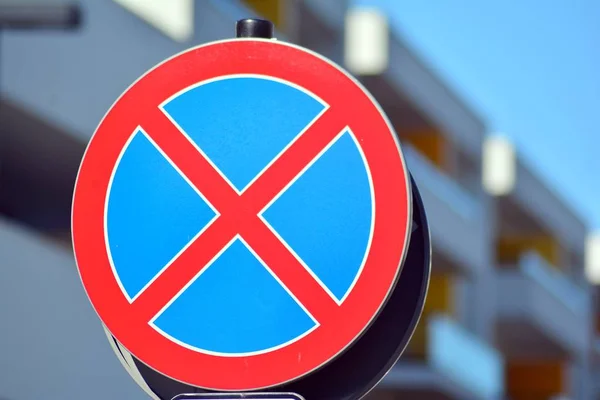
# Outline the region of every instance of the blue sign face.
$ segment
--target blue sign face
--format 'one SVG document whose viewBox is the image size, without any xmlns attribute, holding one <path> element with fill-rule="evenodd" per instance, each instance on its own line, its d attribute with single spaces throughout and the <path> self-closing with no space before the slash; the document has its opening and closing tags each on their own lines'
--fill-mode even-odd
<svg viewBox="0 0 600 400">
<path fill-rule="evenodd" d="M 253 249 L 241 235 L 236 235 L 205 267 L 198 265 L 199 273 L 151 321 L 152 326 L 165 337 L 190 349 L 210 354 L 232 356 L 257 354 L 283 347 L 308 334 L 318 326 L 318 322 Z M 359 276 L 368 251 L 372 234 L 374 209 L 371 178 L 363 155 L 352 132 L 346 128 L 280 193 L 258 215 L 338 305 L 343 303 Z M 107 202 L 106 224 L 107 242 L 113 269 L 125 296 L 133 303 L 219 216 L 208 195 L 200 192 L 140 127 L 131 138 L 115 168 Z M 178 94 L 163 105 L 163 110 L 240 196 L 324 111 L 327 105 L 306 91 L 281 81 L 254 76 L 240 76 L 208 82 Z M 259 397 L 284 400 L 298 397 Z"/>
</svg>

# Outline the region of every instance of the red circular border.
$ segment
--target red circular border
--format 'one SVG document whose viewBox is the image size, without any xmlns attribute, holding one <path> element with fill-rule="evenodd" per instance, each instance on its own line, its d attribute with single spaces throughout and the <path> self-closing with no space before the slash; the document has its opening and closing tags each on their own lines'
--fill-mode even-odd
<svg viewBox="0 0 600 400">
<path fill-rule="evenodd" d="M 298 378 L 328 363 L 358 338 L 376 316 L 395 285 L 408 244 L 411 210 L 408 176 L 395 133 L 379 107 L 358 83 L 334 64 L 313 53 L 289 44 L 264 40 L 231 40 L 212 43 L 188 50 L 160 64 L 145 74 L 121 96 L 101 122 L 88 147 L 81 165 L 75 189 L 72 220 L 73 243 L 81 279 L 94 308 L 110 332 L 137 358 L 160 373 L 190 385 L 217 390 L 252 390 L 278 385 Z M 146 322 L 133 315 L 111 269 L 105 245 L 104 219 L 105 203 L 110 177 L 122 148 L 137 126 L 144 111 L 158 106 L 174 94 L 200 81 L 234 74 L 257 74 L 283 79 L 305 88 L 328 103 L 332 107 L 343 109 L 352 130 L 365 155 L 372 178 L 375 202 L 375 218 L 372 242 L 365 266 L 355 286 L 342 304 L 335 320 L 320 321 L 321 325 L 305 337 L 283 348 L 257 355 L 238 357 L 224 357 L 206 354 L 187 349 L 162 336 Z"/>
</svg>

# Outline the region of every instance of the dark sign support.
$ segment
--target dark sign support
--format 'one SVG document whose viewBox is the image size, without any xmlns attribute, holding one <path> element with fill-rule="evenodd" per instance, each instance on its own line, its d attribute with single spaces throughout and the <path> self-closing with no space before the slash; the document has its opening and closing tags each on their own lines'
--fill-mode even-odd
<svg viewBox="0 0 600 400">
<path fill-rule="evenodd" d="M 274 36 L 274 26 L 272 22 L 266 20 L 256 19 L 251 19 L 247 19 L 239 20 L 236 24 L 236 38 L 257 38 L 272 39 Z"/>
<path fill-rule="evenodd" d="M 207 394 L 183 394 L 175 397 L 173 400 L 305 400 L 304 398 L 296 394 L 290 393 L 211 393 Z"/>
</svg>

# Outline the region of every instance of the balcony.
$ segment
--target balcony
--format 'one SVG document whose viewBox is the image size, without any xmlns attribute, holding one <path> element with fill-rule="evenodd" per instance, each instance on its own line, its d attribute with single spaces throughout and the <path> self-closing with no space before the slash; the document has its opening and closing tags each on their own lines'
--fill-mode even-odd
<svg viewBox="0 0 600 400">
<path fill-rule="evenodd" d="M 545 248 L 554 247 L 551 262 L 558 266 L 569 264 L 579 269 L 583 263 L 587 230 L 583 219 L 562 200 L 552 188 L 545 184 L 534 172 L 529 169 L 523 159 L 519 157 L 513 144 L 503 135 L 491 135 L 484 141 L 483 161 L 483 183 L 486 190 L 496 198 L 497 219 L 499 223 L 500 238 L 517 234 L 538 238 L 545 237 Z M 550 246 L 548 242 L 555 242 Z"/>
<path fill-rule="evenodd" d="M 466 274 L 472 274 L 488 265 L 487 258 L 484 227 L 485 221 L 484 209 L 480 203 L 457 183 L 441 171 L 411 145 L 406 144 L 402 146 L 406 162 L 418 185 L 428 216 L 433 244 L 435 251 L 434 258 L 440 255 L 450 263 L 434 263 L 435 267 L 447 264 L 458 272 Z"/>
<path fill-rule="evenodd" d="M 504 379 L 502 358 L 496 351 L 466 331 L 458 324 L 446 316 L 436 315 L 431 317 L 426 321 L 427 341 L 425 348 L 425 362 L 410 362 L 402 361 L 386 376 L 378 389 L 383 391 L 393 389 L 403 394 L 413 393 L 421 398 L 466 400 L 471 399 L 480 399 L 491 400 L 501 398 Z"/>
<path fill-rule="evenodd" d="M 308 12 L 315 20 L 311 22 L 321 22 L 334 32 L 341 32 L 344 26 L 345 16 L 348 0 L 342 0 L 327 1 L 319 0 L 305 0 L 300 3 L 303 7 L 304 11 Z"/>
<path fill-rule="evenodd" d="M 583 253 L 585 240 L 586 229 L 583 220 L 550 188 L 524 164 L 522 160 L 518 159 L 516 167 L 516 178 L 514 190 L 510 193 L 506 199 L 500 198 L 500 207 L 510 207 L 505 200 L 512 200 L 515 206 L 519 207 L 553 235 L 566 247 L 577 253 Z"/>
<path fill-rule="evenodd" d="M 17 31 L 3 32 L 2 51 L 0 66 L 2 82 L 1 92 L 3 99 L 28 110 L 41 119 L 86 142 L 109 107 L 128 86 L 154 65 L 191 46 L 209 41 L 234 37 L 233 20 L 253 15 L 240 1 L 209 0 L 195 2 L 195 26 L 194 37 L 186 43 L 175 42 L 136 16 L 112 1 L 92 1 L 85 4 L 85 22 L 76 35 L 61 32 L 41 33 Z"/>
<path fill-rule="evenodd" d="M 382 75 L 361 77 L 362 82 L 384 108 L 396 128 L 405 122 L 407 103 L 412 109 L 408 119 L 414 119 L 412 115 L 416 109 L 429 122 L 445 132 L 468 157 L 479 160 L 485 127 L 481 118 L 471 111 L 470 107 L 454 94 L 448 88 L 398 35 L 393 30 L 390 34 L 389 47 L 389 67 Z M 317 51 L 339 63 L 343 60 L 343 52 L 342 40 L 347 0 L 333 1 L 307 0 L 302 2 L 301 44 Z"/>
<path fill-rule="evenodd" d="M 498 313 L 497 334 L 499 346 L 508 357 L 555 358 L 563 358 L 575 353 L 581 354 L 588 348 L 590 341 L 591 299 L 586 291 L 572 282 L 561 272 L 552 266 L 535 252 L 528 252 L 521 256 L 516 265 L 499 268 L 497 275 Z"/>
</svg>

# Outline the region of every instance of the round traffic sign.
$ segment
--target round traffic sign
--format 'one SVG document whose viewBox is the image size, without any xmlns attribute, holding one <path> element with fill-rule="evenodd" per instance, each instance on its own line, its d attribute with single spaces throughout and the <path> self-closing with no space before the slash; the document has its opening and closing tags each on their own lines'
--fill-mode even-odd
<svg viewBox="0 0 600 400">
<path fill-rule="evenodd" d="M 289 383 L 264 390 L 271 393 L 294 392 L 308 399 L 317 398 L 355 400 L 360 399 L 374 388 L 398 360 L 416 327 L 424 305 L 431 266 L 431 248 L 428 223 L 420 193 L 415 182 L 411 178 L 412 188 L 413 216 L 409 249 L 403 265 L 402 271 L 395 288 L 376 319 L 357 341 L 341 355 L 315 372 Z M 181 393 L 215 393 L 175 381 L 149 368 L 134 357 L 108 333 L 109 340 L 117 356 L 135 381 L 153 398 L 169 400 Z"/>
<path fill-rule="evenodd" d="M 302 48 L 276 41 L 250 39 L 210 43 L 179 54 L 149 71 L 123 94 L 103 119 L 86 150 L 77 181 L 73 207 L 73 239 L 77 263 L 84 287 L 98 315 L 112 335 L 140 361 L 164 375 L 186 384 L 216 390 L 252 390 L 290 383 L 327 364 L 355 342 L 376 318 L 394 288 L 408 248 L 412 217 L 410 183 L 397 138 L 379 107 L 357 82 L 331 62 Z"/>
</svg>

